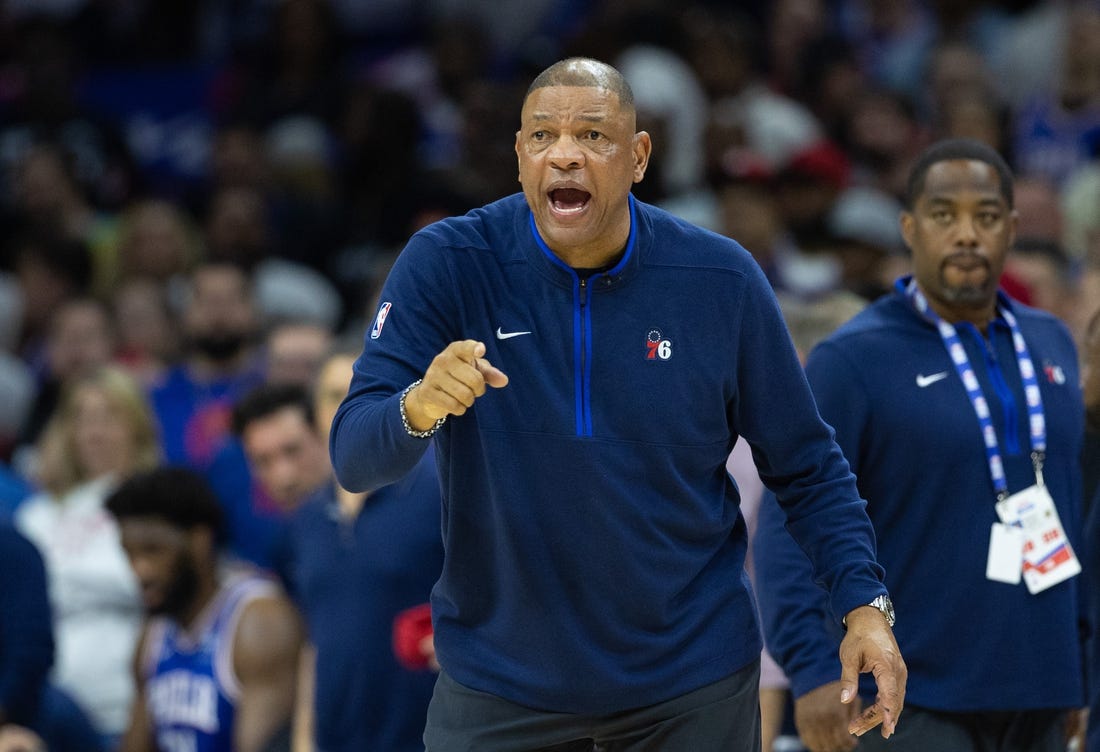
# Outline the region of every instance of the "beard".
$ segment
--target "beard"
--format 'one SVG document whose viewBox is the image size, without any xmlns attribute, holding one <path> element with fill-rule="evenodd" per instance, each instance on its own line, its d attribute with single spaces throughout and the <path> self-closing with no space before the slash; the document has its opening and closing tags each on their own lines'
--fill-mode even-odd
<svg viewBox="0 0 1100 752">
<path fill-rule="evenodd" d="M 236 332 L 219 332 L 214 333 L 194 335 L 190 341 L 192 348 L 213 361 L 223 363 L 235 359 L 245 348 L 250 340 L 247 334 Z"/>
<path fill-rule="evenodd" d="M 149 614 L 178 617 L 187 612 L 191 607 L 198 592 L 199 582 L 199 576 L 197 567 L 192 557 L 186 553 L 181 553 L 175 562 L 173 576 L 167 587 L 163 600 L 158 605 L 148 608 Z"/>
<path fill-rule="evenodd" d="M 956 305 L 970 307 L 979 307 L 987 305 L 995 298 L 998 281 L 986 259 L 979 259 L 979 267 L 985 272 L 984 280 L 980 279 L 973 282 L 953 283 L 949 281 L 948 265 L 954 259 L 948 259 L 940 269 L 939 279 L 940 287 L 940 294 L 944 301 Z"/>
</svg>

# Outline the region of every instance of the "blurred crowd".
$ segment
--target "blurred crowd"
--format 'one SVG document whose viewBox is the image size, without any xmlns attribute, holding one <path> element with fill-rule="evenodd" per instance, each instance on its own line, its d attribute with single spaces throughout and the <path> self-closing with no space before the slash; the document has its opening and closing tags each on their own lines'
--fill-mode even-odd
<svg viewBox="0 0 1100 752">
<path fill-rule="evenodd" d="M 740 0 L 377 0 L 9 0 L 0 3 L 0 421 L 0 516 L 11 516 L 43 552 L 51 579 L 70 569 L 69 591 L 51 591 L 55 622 L 79 614 L 79 628 L 60 637 L 55 674 L 107 737 L 121 732 L 129 686 L 104 690 L 104 671 L 87 657 L 115 665 L 101 635 L 135 634 L 142 611 L 121 555 L 90 534 L 100 518 L 70 512 L 107 493 L 103 485 L 167 460 L 203 473 L 225 506 L 230 549 L 243 558 L 268 567 L 287 507 L 254 480 L 232 424 L 239 399 L 261 384 L 312 387 L 324 357 L 345 343 L 360 343 L 385 272 L 411 232 L 518 190 L 514 137 L 520 100 L 536 72 L 570 54 L 596 57 L 619 67 L 635 90 L 640 127 L 653 134 L 654 158 L 636 196 L 741 242 L 757 259 L 789 309 L 828 300 L 872 300 L 909 268 L 897 221 L 910 160 L 931 141 L 952 135 L 980 139 L 999 149 L 1016 172 L 1019 233 L 1003 282 L 1011 296 L 1061 316 L 1084 347 L 1087 322 L 1100 307 L 1100 4 L 1075 0 L 779 0 L 763 3 Z M 81 578 L 92 561 L 106 570 L 96 586 Z M 84 618 L 94 600 L 102 622 Z"/>
</svg>

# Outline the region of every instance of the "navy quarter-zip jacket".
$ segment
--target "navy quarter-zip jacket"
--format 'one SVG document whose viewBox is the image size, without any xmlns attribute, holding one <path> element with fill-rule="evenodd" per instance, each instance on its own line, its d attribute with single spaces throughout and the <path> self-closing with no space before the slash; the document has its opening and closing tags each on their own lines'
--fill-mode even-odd
<svg viewBox="0 0 1100 752">
<path fill-rule="evenodd" d="M 718 680 L 757 660 L 761 646 L 755 605 L 743 567 L 747 539 L 736 488 L 724 466 L 739 434 L 749 442 L 764 482 L 775 489 L 839 616 L 885 592 L 871 529 L 851 471 L 816 408 L 773 294 L 759 266 L 739 244 L 631 199 L 632 227 L 622 258 L 614 267 L 583 280 L 545 247 L 521 193 L 461 216 L 430 225 L 410 239 L 383 288 L 379 315 L 368 334 L 347 398 L 334 419 L 330 448 L 340 482 L 352 489 L 378 488 L 410 469 L 429 443 L 402 430 L 398 397 L 449 343 L 469 338 L 486 343 L 486 358 L 510 377 L 507 387 L 488 390 L 463 417 L 451 417 L 435 437 L 443 500 L 444 569 L 432 598 L 439 661 L 456 682 L 529 707 L 573 713 L 607 713 L 663 701 Z"/>
</svg>

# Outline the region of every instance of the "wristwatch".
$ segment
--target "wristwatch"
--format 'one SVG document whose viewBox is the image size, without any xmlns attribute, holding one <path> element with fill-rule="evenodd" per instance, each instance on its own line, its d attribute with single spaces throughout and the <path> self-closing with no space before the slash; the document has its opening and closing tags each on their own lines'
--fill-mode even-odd
<svg viewBox="0 0 1100 752">
<path fill-rule="evenodd" d="M 893 627 L 895 623 L 895 614 L 892 602 L 888 595 L 879 595 L 867 605 L 880 611 L 885 619 L 889 627 Z M 841 622 L 846 628 L 846 616 Z"/>
<path fill-rule="evenodd" d="M 892 602 L 888 595 L 878 595 L 869 605 L 877 609 L 882 613 L 888 625 L 892 628 L 895 623 L 895 614 Z"/>
</svg>

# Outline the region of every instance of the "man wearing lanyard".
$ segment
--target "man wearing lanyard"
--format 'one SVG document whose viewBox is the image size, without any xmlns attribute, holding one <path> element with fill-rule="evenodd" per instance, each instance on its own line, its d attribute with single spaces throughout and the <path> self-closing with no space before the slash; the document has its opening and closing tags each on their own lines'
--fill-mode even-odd
<svg viewBox="0 0 1100 752">
<path fill-rule="evenodd" d="M 1080 439 L 1083 429 L 1076 353 L 1069 333 L 1056 318 L 1008 299 L 997 286 L 1016 228 L 1011 171 L 997 153 L 975 141 L 954 140 L 935 143 L 919 157 L 911 171 L 900 229 L 912 253 L 913 274 L 814 349 L 806 370 L 822 415 L 834 428 L 868 506 L 898 618 L 896 636 L 910 668 L 906 719 L 890 742 L 889 750 L 1062 752 L 1066 747 L 1064 717 L 1083 704 L 1076 549 L 1080 530 Z M 812 584 L 808 563 L 786 532 L 778 505 L 762 506 L 755 548 L 766 643 L 791 677 L 800 736 L 812 752 L 853 749 L 858 742 L 845 731 L 852 707 L 839 704 L 835 639 L 824 618 L 824 597 Z M 868 735 L 858 739 L 859 749 L 882 749 L 881 740 Z"/>
</svg>

